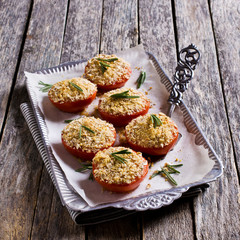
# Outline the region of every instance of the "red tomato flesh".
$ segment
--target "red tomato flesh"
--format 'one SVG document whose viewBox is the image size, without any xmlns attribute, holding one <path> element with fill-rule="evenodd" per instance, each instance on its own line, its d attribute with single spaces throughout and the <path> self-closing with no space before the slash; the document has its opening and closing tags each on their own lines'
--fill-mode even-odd
<svg viewBox="0 0 240 240">
<path fill-rule="evenodd" d="M 59 102 L 55 102 L 49 97 L 50 100 L 55 107 L 64 112 L 74 113 L 79 112 L 83 110 L 95 99 L 97 92 L 98 91 L 96 91 L 86 99 L 82 100 L 80 100 L 72 102 L 65 102 L 61 103 Z"/>
<path fill-rule="evenodd" d="M 158 156 L 165 155 L 173 148 L 176 143 L 178 139 L 178 131 L 177 134 L 174 138 L 171 143 L 161 148 L 160 147 L 158 148 L 143 147 L 131 142 L 127 136 L 126 134 L 126 137 L 127 141 L 130 147 L 136 151 L 139 151 L 146 154 Z"/>
<path fill-rule="evenodd" d="M 148 172 L 149 166 L 148 168 L 148 164 L 144 165 L 144 168 L 142 176 L 137 178 L 132 182 L 129 184 L 118 184 L 108 183 L 101 180 L 95 176 L 94 175 L 94 171 L 96 168 L 96 167 L 93 163 L 93 175 L 96 181 L 104 188 L 108 190 L 113 192 L 124 193 L 129 192 L 137 188 L 144 179 L 146 176 Z M 147 161 L 144 159 L 143 157 L 144 161 Z"/>
<path fill-rule="evenodd" d="M 95 156 L 97 152 L 87 152 L 80 149 L 75 148 L 77 147 L 72 147 L 67 144 L 66 142 L 62 137 L 62 142 L 66 150 L 73 155 L 79 158 L 83 161 L 88 161 L 92 160 L 94 156 Z M 108 147 L 112 147 L 114 145 L 116 138 L 116 131 L 114 131 L 115 138 L 114 139 L 114 140 L 111 145 L 107 147 L 108 149 Z M 104 148 L 100 149 L 98 151 L 106 149 Z"/>
<path fill-rule="evenodd" d="M 132 114 L 130 115 L 112 115 L 108 113 L 103 111 L 99 108 L 98 109 L 100 114 L 103 119 L 113 124 L 114 125 L 119 127 L 126 126 L 130 121 L 139 116 L 147 114 L 148 111 L 150 107 L 150 102 L 146 102 L 146 104 L 144 108 L 140 111 Z M 100 101 L 99 104 L 100 106 Z"/>
</svg>

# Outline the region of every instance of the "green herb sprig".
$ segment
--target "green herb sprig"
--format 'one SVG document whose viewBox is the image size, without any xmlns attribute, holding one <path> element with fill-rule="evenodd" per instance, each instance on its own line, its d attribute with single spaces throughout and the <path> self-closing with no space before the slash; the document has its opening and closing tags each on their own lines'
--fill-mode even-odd
<svg viewBox="0 0 240 240">
<path fill-rule="evenodd" d="M 78 91 L 83 92 L 83 89 L 77 85 L 72 82 L 69 82 L 70 86 L 71 85 L 78 90 Z"/>
<path fill-rule="evenodd" d="M 111 62 L 117 61 L 119 59 L 117 58 L 112 58 L 108 59 L 96 58 L 98 61 Z"/>
<path fill-rule="evenodd" d="M 122 163 L 125 163 L 126 165 L 127 160 L 124 158 L 117 155 L 122 154 L 129 154 L 133 153 L 131 152 L 126 149 L 122 150 L 117 152 L 111 153 L 111 157 L 112 156 L 117 160 Z"/>
<path fill-rule="evenodd" d="M 117 99 L 126 98 L 130 99 L 135 98 L 140 98 L 140 96 L 130 96 L 129 94 L 129 90 L 125 91 L 124 92 L 111 95 L 109 96 L 112 98 Z"/>
<path fill-rule="evenodd" d="M 44 92 L 48 92 L 51 88 L 53 85 L 51 84 L 47 84 L 41 81 L 40 80 L 38 84 L 44 86 L 40 88 L 40 91 Z"/>
<path fill-rule="evenodd" d="M 150 176 L 150 180 L 151 179 L 156 176 L 159 175 L 164 175 L 172 184 L 176 186 L 178 185 L 174 178 L 169 174 L 177 174 L 175 173 L 179 174 L 180 172 L 174 168 L 176 167 L 180 167 L 184 165 L 182 164 L 176 164 L 174 165 L 166 164 L 166 166 L 162 167 L 161 170 L 156 171 Z"/>
<path fill-rule="evenodd" d="M 74 170 L 77 172 L 84 172 L 90 170 L 92 170 L 92 164 L 90 163 L 86 163 L 88 164 L 81 164 L 81 168 Z M 91 172 L 88 179 L 93 181 L 94 179 L 92 171 Z"/>
<path fill-rule="evenodd" d="M 81 125 L 79 129 L 79 138 L 81 138 L 82 132 L 82 128 L 83 128 L 92 133 L 95 134 L 95 132 L 91 129 L 83 125 Z"/>
<path fill-rule="evenodd" d="M 137 80 L 137 88 L 138 90 L 145 81 L 146 79 L 146 72 L 145 71 L 141 71 L 140 75 Z"/>
<path fill-rule="evenodd" d="M 151 120 L 153 124 L 155 129 L 157 126 L 161 126 L 163 123 L 162 122 L 156 115 L 152 114 L 150 115 L 151 119 Z"/>
</svg>

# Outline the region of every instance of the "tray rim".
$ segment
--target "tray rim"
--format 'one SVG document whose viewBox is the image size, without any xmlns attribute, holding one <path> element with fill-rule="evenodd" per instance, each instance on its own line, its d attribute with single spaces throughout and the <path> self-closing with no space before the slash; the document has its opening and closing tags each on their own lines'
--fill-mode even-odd
<svg viewBox="0 0 240 240">
<path fill-rule="evenodd" d="M 47 137 L 47 131 L 44 119 L 35 99 L 28 84 L 27 83 L 27 88 L 33 112 L 43 141 L 44 151 L 41 155 L 61 200 L 62 204 L 67 207 L 74 220 L 80 212 L 88 212 L 111 207 L 116 208 L 122 208 L 126 210 L 144 211 L 150 209 L 157 209 L 170 204 L 174 201 L 182 196 L 182 193 L 186 192 L 189 188 L 214 181 L 222 175 L 223 171 L 223 165 L 217 156 L 211 145 L 209 143 L 193 117 L 191 113 L 182 100 L 180 107 L 182 111 L 185 111 L 185 116 L 187 115 L 196 128 L 197 133 L 201 135 L 201 139 L 198 141 L 206 148 L 210 151 L 211 157 L 209 157 L 215 161 L 215 163 L 212 169 L 207 175 L 214 175 L 211 177 L 205 177 L 199 181 L 182 186 L 159 192 L 148 194 L 144 196 L 140 196 L 136 198 L 110 203 L 98 205 L 95 207 L 89 207 L 73 189 L 68 182 L 63 172 L 54 157 L 51 151 L 51 147 L 49 145 Z M 53 67 L 35 71 L 36 74 L 48 74 L 63 71 L 79 64 L 88 61 L 84 59 L 78 61 L 66 62 Z M 146 52 L 160 76 L 160 78 L 165 80 L 164 84 L 169 92 L 171 89 L 172 83 L 163 70 L 155 57 L 152 53 Z M 79 205 L 86 205 L 81 209 L 79 209 Z M 197 135 L 195 132 L 196 138 L 197 142 Z M 74 201 L 73 198 L 77 198 Z"/>
</svg>

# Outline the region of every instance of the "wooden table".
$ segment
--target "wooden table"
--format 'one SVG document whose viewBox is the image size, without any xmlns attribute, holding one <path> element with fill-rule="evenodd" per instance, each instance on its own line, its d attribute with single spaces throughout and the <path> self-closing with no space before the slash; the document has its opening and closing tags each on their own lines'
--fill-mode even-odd
<svg viewBox="0 0 240 240">
<path fill-rule="evenodd" d="M 2 0 L 0 4 L 0 46 L 1 66 L 0 77 L 1 81 L 0 98 L 1 102 L 0 121 L 1 126 L 0 193 L 0 239 L 202 239 L 240 239 L 239 183 L 240 159 L 240 80 L 239 76 L 240 66 L 240 2 L 232 0 L 202 0 L 194 1 L 184 0 L 140 1 L 134 0 L 116 1 L 110 0 L 98 1 L 76 0 L 34 0 L 9 1 Z M 191 43 L 197 45 L 202 54 L 202 58 L 189 89 L 183 99 L 225 166 L 223 177 L 210 184 L 210 189 L 196 197 L 180 200 L 167 207 L 154 211 L 142 212 L 107 223 L 84 227 L 75 225 L 67 211 L 62 205 L 41 159 L 19 107 L 20 103 L 29 102 L 25 84 L 24 70 L 33 72 L 39 69 L 55 66 L 63 62 L 90 58 L 100 52 L 111 53 L 135 46 L 139 43 L 143 44 L 146 50 L 154 54 L 170 78 L 175 70 L 177 59 L 177 52 Z"/>
</svg>

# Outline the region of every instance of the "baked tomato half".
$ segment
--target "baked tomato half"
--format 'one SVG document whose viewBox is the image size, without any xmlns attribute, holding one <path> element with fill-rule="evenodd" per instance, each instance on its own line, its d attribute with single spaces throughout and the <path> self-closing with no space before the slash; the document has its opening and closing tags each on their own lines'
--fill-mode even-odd
<svg viewBox="0 0 240 240">
<path fill-rule="evenodd" d="M 102 91 L 109 91 L 118 88 L 123 87 L 125 84 L 129 79 L 131 75 L 132 71 L 129 63 L 128 63 L 121 58 L 119 58 L 115 55 L 110 55 L 100 54 L 95 57 L 89 60 L 85 68 L 85 77 L 90 81 L 96 84 L 99 90 Z"/>
<path fill-rule="evenodd" d="M 119 89 L 113 90 L 104 94 L 99 101 L 98 110 L 102 118 L 118 127 L 125 126 L 133 119 L 139 116 L 147 114 L 150 107 L 150 100 L 141 92 L 131 88 L 121 88 Z"/>
<path fill-rule="evenodd" d="M 148 114 L 142 117 L 141 116 L 133 120 L 126 126 L 125 131 L 126 135 L 126 139 L 130 147 L 135 150 L 151 155 L 165 155 L 173 148 L 177 141 L 179 133 L 178 128 L 176 125 L 169 117 L 162 113 L 157 114 Z"/>
<path fill-rule="evenodd" d="M 81 117 L 81 118 L 74 120 L 67 125 L 63 130 L 61 136 L 63 145 L 68 152 L 84 161 L 92 159 L 98 151 L 111 147 L 115 143 L 116 137 L 116 133 L 115 129 L 112 124 L 108 123 L 105 121 L 92 117 Z"/>
<path fill-rule="evenodd" d="M 63 80 L 65 81 L 58 82 L 52 86 L 53 87 L 49 90 L 48 95 L 49 99 L 55 107 L 62 111 L 72 113 L 78 112 L 83 110 L 95 99 L 97 92 L 97 86 L 86 79 L 82 78 L 72 78 L 74 79 Z"/>
<path fill-rule="evenodd" d="M 96 181 L 104 188 L 110 191 L 115 192 L 124 193 L 132 191 L 137 188 L 147 175 L 149 169 L 147 159 L 143 158 L 141 153 L 137 153 L 129 148 L 119 147 L 112 147 L 99 152 L 98 152 L 92 161 L 93 175 Z"/>
</svg>

